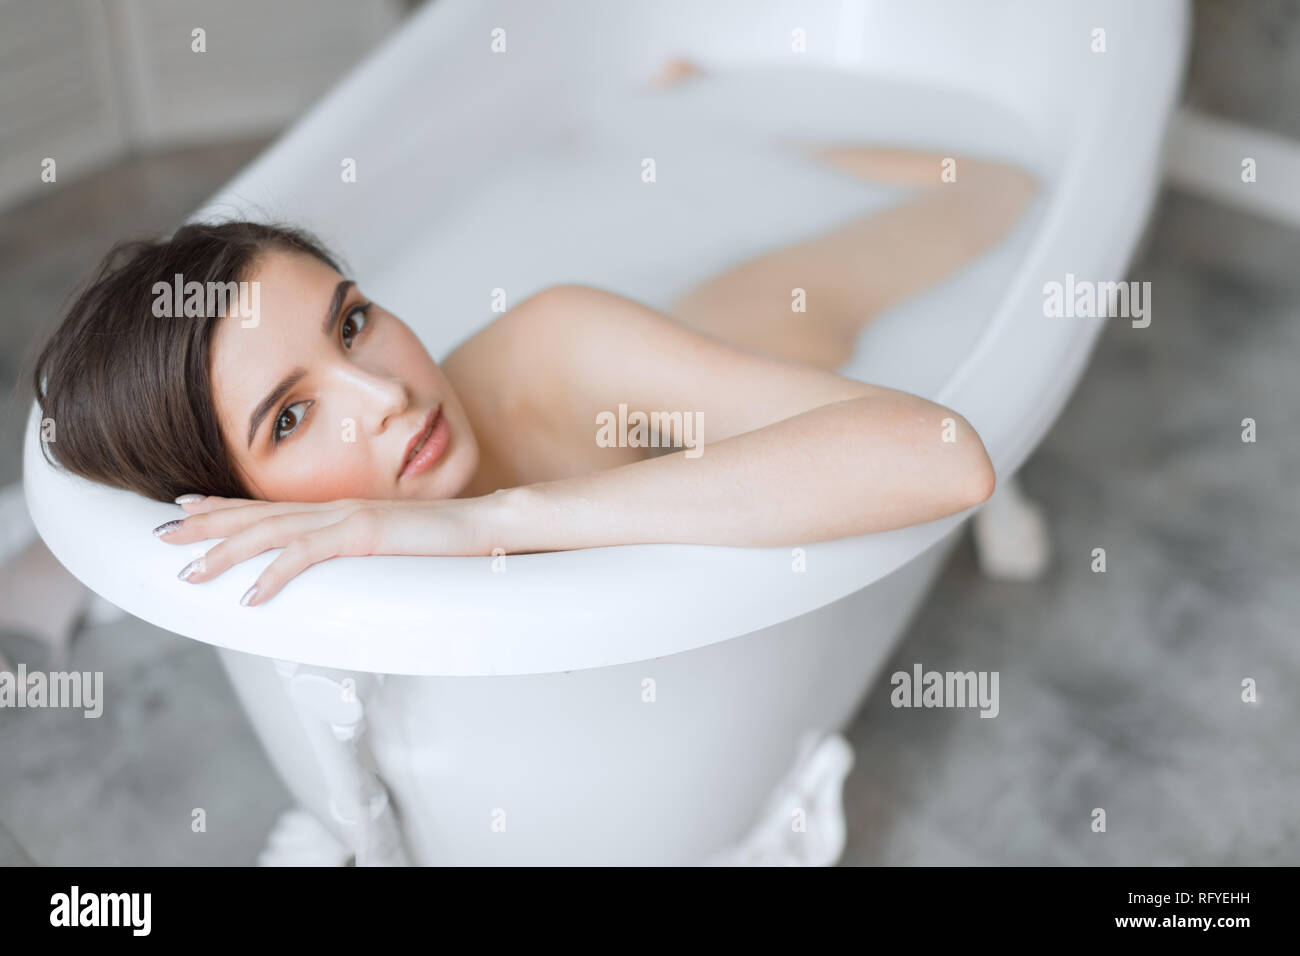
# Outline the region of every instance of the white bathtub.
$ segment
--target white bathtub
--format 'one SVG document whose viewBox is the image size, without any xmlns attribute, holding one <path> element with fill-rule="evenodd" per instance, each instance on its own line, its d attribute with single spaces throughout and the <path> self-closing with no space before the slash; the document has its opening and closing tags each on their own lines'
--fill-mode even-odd
<svg viewBox="0 0 1300 956">
<path fill-rule="evenodd" d="M 1012 236 L 980 262 L 873 323 L 845 374 L 914 392 L 958 410 L 977 428 L 1003 482 L 1015 473 L 1062 409 L 1107 319 L 1045 319 L 1042 285 L 1054 279 L 1122 280 L 1158 187 L 1164 130 L 1179 89 L 1189 23 L 1184 0 L 1046 5 L 1032 2 L 506 3 L 437 0 L 198 213 L 296 219 L 341 251 L 368 293 L 409 322 L 437 358 L 489 319 L 490 290 L 504 287 L 511 305 L 547 284 L 597 284 L 659 307 L 724 264 L 898 198 L 899 190 L 866 185 L 761 148 L 771 138 L 876 142 L 1013 159 L 1037 168 L 1049 188 Z M 968 514 L 883 534 L 808 546 L 799 572 L 792 550 L 646 545 L 508 557 L 502 573 L 486 558 L 376 557 L 332 560 L 310 569 L 264 608 L 240 608 L 238 598 L 275 554 L 262 555 L 201 586 L 176 581 L 176 569 L 211 543 L 178 549 L 147 534 L 176 508 L 56 473 L 42 460 L 34 404 L 25 453 L 24 487 L 37 528 L 61 562 L 99 594 L 151 623 L 216 646 L 261 740 L 297 800 L 369 864 L 833 862 L 843 845 L 837 790 L 852 757 L 836 732 L 848 722 L 943 565 Z M 690 55 L 718 74 L 659 97 L 627 93 L 671 55 Z M 657 159 L 658 183 L 640 182 L 642 157 Z M 793 30 L 805 30 L 807 53 L 791 53 Z M 494 28 L 505 29 L 506 53 L 490 51 Z M 357 182 L 341 182 L 343 160 L 356 160 Z M 716 126 L 731 129 L 730 144 L 709 145 Z M 1096 27 L 1106 30 L 1106 52 L 1092 51 Z"/>
</svg>

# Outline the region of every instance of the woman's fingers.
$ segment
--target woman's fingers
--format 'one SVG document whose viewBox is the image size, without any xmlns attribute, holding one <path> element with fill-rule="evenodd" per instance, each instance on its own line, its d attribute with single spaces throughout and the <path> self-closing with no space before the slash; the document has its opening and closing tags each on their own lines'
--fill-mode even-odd
<svg viewBox="0 0 1300 956">
<path fill-rule="evenodd" d="M 240 533 L 230 536 L 181 569 L 177 577 L 190 583 L 201 583 L 212 579 L 236 564 L 269 550 L 287 545 L 294 537 L 319 528 L 323 522 L 338 521 L 338 516 L 323 516 L 313 513 L 297 513 L 274 516 L 264 519 Z"/>
<path fill-rule="evenodd" d="M 206 582 L 264 551 L 280 548 L 284 550 L 267 566 L 240 602 L 246 605 L 259 605 L 275 596 L 293 578 L 312 565 L 334 557 L 379 554 L 483 554 L 488 550 L 471 504 L 436 501 L 372 501 L 365 499 L 348 499 L 332 502 L 330 506 L 290 505 L 295 509 L 267 515 L 262 503 L 212 511 L 184 519 L 193 526 L 178 535 L 196 540 L 222 536 L 228 525 L 241 526 L 179 572 L 178 577 L 190 583 Z"/>
<path fill-rule="evenodd" d="M 256 523 L 278 515 L 347 511 L 356 507 L 360 499 L 347 499 L 328 502 L 308 503 L 251 501 L 244 499 L 217 499 L 224 504 L 191 513 L 182 518 L 167 522 L 153 530 L 159 539 L 172 544 L 184 544 L 214 538 L 229 537 Z"/>
<path fill-rule="evenodd" d="M 290 512 L 294 509 L 266 502 L 244 502 L 234 499 L 231 505 L 186 515 L 182 518 L 167 522 L 154 529 L 154 534 L 162 540 L 172 544 L 185 544 L 212 538 L 227 537 L 258 521 L 278 514 Z"/>
<path fill-rule="evenodd" d="M 371 546 L 376 524 L 371 513 L 358 511 L 350 514 L 338 521 L 295 538 L 285 548 L 283 552 L 264 570 L 255 583 L 241 599 L 241 604 L 249 606 L 261 604 L 275 595 L 293 578 L 314 564 L 337 556 L 364 556 L 373 552 Z"/>
<path fill-rule="evenodd" d="M 231 498 L 216 496 L 194 496 L 194 500 L 185 500 L 191 496 L 181 496 L 175 501 L 189 514 L 196 514 L 226 508 L 243 506 L 256 503 L 254 499 Z"/>
</svg>

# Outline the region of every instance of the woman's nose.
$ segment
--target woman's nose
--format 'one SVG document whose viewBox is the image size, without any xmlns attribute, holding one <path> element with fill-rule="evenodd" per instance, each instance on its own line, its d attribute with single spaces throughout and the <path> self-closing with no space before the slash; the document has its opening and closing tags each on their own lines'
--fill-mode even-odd
<svg viewBox="0 0 1300 956">
<path fill-rule="evenodd" d="M 350 364 L 339 371 L 341 382 L 351 393 L 348 403 L 355 406 L 359 424 L 370 433 L 381 431 L 406 410 L 409 404 L 409 392 L 402 381 L 377 372 L 367 370 L 355 364 Z"/>
</svg>

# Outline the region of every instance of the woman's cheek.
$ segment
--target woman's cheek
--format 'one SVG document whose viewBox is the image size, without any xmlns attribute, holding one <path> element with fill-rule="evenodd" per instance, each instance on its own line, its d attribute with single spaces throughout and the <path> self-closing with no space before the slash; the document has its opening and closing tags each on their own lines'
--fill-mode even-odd
<svg viewBox="0 0 1300 956">
<path fill-rule="evenodd" d="M 343 498 L 376 496 L 374 469 L 371 461 L 363 452 L 363 446 L 359 443 L 348 443 L 339 441 L 335 447 L 334 454 L 322 457 L 322 462 L 312 474 L 310 480 L 315 483 L 321 496 L 318 500 L 335 500 Z"/>
<path fill-rule="evenodd" d="M 375 476 L 359 445 L 341 441 L 337 435 L 308 450 L 288 473 L 276 476 L 274 500 L 307 501 L 330 501 L 347 498 L 376 496 Z"/>
</svg>

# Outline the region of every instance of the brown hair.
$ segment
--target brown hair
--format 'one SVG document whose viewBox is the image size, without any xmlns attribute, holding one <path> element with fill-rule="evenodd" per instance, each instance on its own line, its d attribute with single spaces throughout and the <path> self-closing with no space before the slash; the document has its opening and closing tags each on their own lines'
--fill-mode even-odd
<svg viewBox="0 0 1300 956">
<path fill-rule="evenodd" d="M 271 249 L 305 252 L 340 272 L 335 260 L 311 234 L 292 226 L 239 222 L 185 225 L 167 240 L 126 240 L 114 246 L 42 349 L 35 363 L 33 382 L 42 420 L 54 421 L 53 441 L 41 441 L 46 460 L 82 477 L 167 502 L 186 492 L 250 498 L 223 442 L 211 390 L 210 349 L 219 316 L 161 318 L 154 315 L 154 283 L 172 284 L 175 275 L 205 284 L 245 281 L 260 254 Z"/>
</svg>

